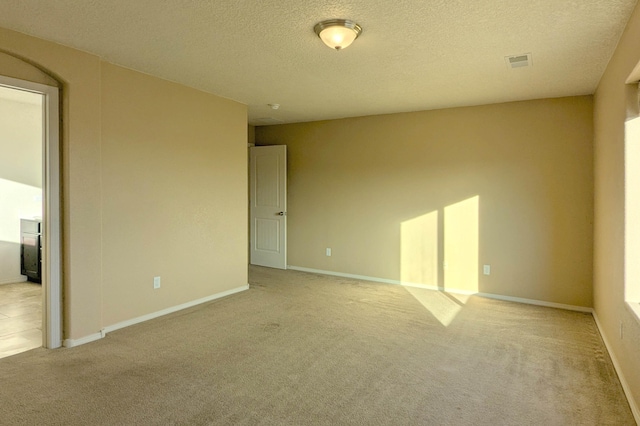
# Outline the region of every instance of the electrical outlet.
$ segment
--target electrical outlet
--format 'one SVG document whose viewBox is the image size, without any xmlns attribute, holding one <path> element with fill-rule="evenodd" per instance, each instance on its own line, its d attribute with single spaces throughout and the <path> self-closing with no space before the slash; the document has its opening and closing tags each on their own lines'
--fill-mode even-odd
<svg viewBox="0 0 640 426">
<path fill-rule="evenodd" d="M 326 256 L 330 257 L 331 255 L 332 257 L 332 249 L 330 248 L 326 248 Z"/>
<path fill-rule="evenodd" d="M 153 280 L 153 288 L 155 289 L 159 289 L 161 286 L 161 277 L 159 276 L 155 276 Z"/>
<path fill-rule="evenodd" d="M 491 266 L 489 265 L 483 265 L 483 274 L 486 275 L 490 275 L 491 273 Z"/>
</svg>

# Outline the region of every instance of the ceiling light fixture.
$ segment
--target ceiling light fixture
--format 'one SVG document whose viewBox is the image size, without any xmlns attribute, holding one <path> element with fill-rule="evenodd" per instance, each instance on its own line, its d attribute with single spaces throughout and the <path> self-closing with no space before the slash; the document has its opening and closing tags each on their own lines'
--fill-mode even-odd
<svg viewBox="0 0 640 426">
<path fill-rule="evenodd" d="M 332 19 L 320 22 L 315 25 L 314 30 L 320 39 L 329 47 L 336 50 L 340 50 L 349 46 L 362 32 L 362 28 L 356 23 L 352 21 L 343 19 Z"/>
</svg>

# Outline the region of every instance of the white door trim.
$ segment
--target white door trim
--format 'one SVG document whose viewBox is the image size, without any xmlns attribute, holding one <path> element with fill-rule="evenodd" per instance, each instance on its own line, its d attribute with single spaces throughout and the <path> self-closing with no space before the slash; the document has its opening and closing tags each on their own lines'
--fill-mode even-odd
<svg viewBox="0 0 640 426">
<path fill-rule="evenodd" d="M 43 98 L 43 205 L 43 232 L 44 238 L 43 277 L 43 345 L 48 348 L 59 348 L 62 343 L 61 264 L 61 249 L 60 169 L 59 114 L 59 89 L 55 87 L 8 77 L 0 76 L 0 86 L 42 94 Z"/>
</svg>

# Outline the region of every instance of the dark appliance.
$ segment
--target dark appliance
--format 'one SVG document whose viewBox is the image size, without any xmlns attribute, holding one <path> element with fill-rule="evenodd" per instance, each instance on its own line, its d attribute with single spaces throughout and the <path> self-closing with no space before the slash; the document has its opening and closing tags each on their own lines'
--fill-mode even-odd
<svg viewBox="0 0 640 426">
<path fill-rule="evenodd" d="M 37 219 L 21 219 L 21 274 L 26 275 L 28 280 L 37 283 L 41 283 L 42 263 L 42 248 L 41 221 Z"/>
</svg>

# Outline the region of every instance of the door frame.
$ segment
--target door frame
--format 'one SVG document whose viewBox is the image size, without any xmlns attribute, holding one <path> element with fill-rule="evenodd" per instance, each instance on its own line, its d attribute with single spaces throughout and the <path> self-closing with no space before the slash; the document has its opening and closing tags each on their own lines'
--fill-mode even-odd
<svg viewBox="0 0 640 426">
<path fill-rule="evenodd" d="M 62 303 L 61 292 L 62 282 L 61 207 L 60 192 L 61 188 L 60 171 L 60 123 L 59 88 L 0 75 L 0 86 L 39 94 L 43 95 L 43 189 L 43 254 L 42 282 L 43 290 L 43 346 L 47 348 L 59 348 L 62 344 Z"/>
</svg>

